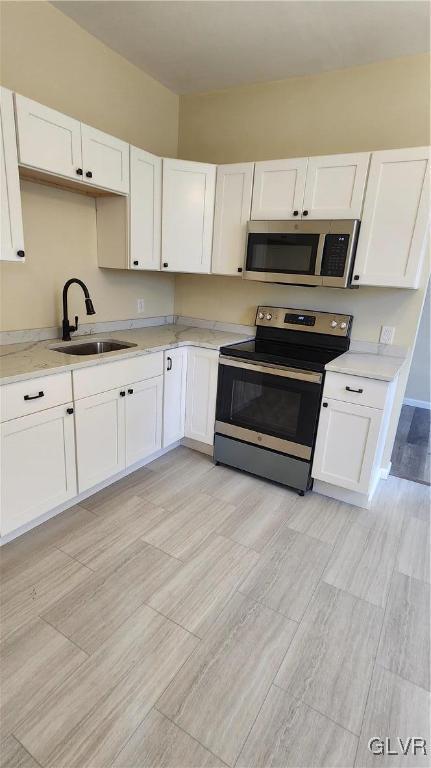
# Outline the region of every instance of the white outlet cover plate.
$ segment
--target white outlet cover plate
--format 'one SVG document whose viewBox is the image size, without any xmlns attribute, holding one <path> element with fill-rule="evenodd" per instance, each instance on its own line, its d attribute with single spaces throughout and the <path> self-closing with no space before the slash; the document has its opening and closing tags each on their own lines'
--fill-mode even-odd
<svg viewBox="0 0 431 768">
<path fill-rule="evenodd" d="M 382 326 L 380 336 L 380 343 L 388 344 L 392 344 L 394 339 L 395 331 L 395 327 L 389 326 Z"/>
</svg>

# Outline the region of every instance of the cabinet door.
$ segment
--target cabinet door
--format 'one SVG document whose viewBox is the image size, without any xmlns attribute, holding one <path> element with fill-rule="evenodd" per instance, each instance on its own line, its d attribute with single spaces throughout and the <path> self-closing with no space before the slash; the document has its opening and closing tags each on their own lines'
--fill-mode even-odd
<svg viewBox="0 0 431 768">
<path fill-rule="evenodd" d="M 370 158 L 370 153 L 354 153 L 327 156 L 309 157 L 303 207 L 303 216 L 314 219 L 352 219 L 361 217 L 365 186 Z"/>
<path fill-rule="evenodd" d="M 210 273 L 214 209 L 216 166 L 200 163 L 169 159 L 164 159 L 163 164 L 162 268 L 167 271 L 201 273 Z"/>
<path fill-rule="evenodd" d="M 330 399 L 324 397 L 323 403 L 327 403 L 326 407 L 322 404 L 319 421 L 312 473 L 313 477 L 338 486 L 366 494 L 369 490 L 383 413 L 381 410 Z"/>
<path fill-rule="evenodd" d="M 0 259 L 11 261 L 24 261 L 24 244 L 20 189 L 18 167 L 13 100 L 12 93 L 6 89 L 0 88 L 0 147 L 1 197 L 0 201 L 1 211 L 1 248 Z"/>
<path fill-rule="evenodd" d="M 72 402 L 23 417 L 4 422 L 1 426 L 2 482 L 1 521 L 1 534 L 4 535 L 30 522 L 76 495 L 76 478 L 74 424 L 73 414 L 67 414 L 67 408 L 72 408 Z"/>
<path fill-rule="evenodd" d="M 217 175 L 213 242 L 212 263 L 212 273 L 219 274 L 241 276 L 245 257 L 247 223 L 250 218 L 254 163 L 244 163 L 217 166 Z"/>
<path fill-rule="evenodd" d="M 75 407 L 78 479 L 79 493 L 116 474 L 125 468 L 125 437 L 124 404 L 125 396 L 120 395 L 126 388 L 122 388 L 94 395 L 77 401 Z"/>
<path fill-rule="evenodd" d="M 161 205 L 162 159 L 135 147 L 130 147 L 130 266 L 132 269 L 161 270 Z"/>
<path fill-rule="evenodd" d="M 259 162 L 255 163 L 251 220 L 269 220 L 293 219 L 301 215 L 304 193 L 308 158 L 295 158 L 291 159 Z"/>
<path fill-rule="evenodd" d="M 354 271 L 356 284 L 394 287 L 417 288 L 419 284 L 422 264 L 426 247 L 429 223 L 429 147 L 423 147 L 375 152 L 372 156 L 369 177 L 365 197 L 364 208 Z"/>
<path fill-rule="evenodd" d="M 126 441 L 126 467 L 150 455 L 161 448 L 162 436 L 162 411 L 163 389 L 163 376 L 159 376 L 152 379 L 134 383 L 126 388 L 125 419 Z"/>
<path fill-rule="evenodd" d="M 216 402 L 219 352 L 198 347 L 189 349 L 188 359 L 187 380 L 185 431 L 185 436 L 207 444 L 212 445 L 214 440 L 215 408 Z"/>
<path fill-rule="evenodd" d="M 121 140 L 87 125 L 81 123 L 82 147 L 83 179 L 90 184 L 123 193 L 129 193 L 129 144 Z"/>
<path fill-rule="evenodd" d="M 81 125 L 79 121 L 15 93 L 19 163 L 56 174 L 77 179 L 83 178 L 76 172 L 82 168 L 81 155 Z"/>
<path fill-rule="evenodd" d="M 165 447 L 184 437 L 185 433 L 185 410 L 186 388 L 187 360 L 188 349 L 184 348 L 172 349 L 165 353 L 164 391 L 163 404 L 163 446 Z"/>
</svg>

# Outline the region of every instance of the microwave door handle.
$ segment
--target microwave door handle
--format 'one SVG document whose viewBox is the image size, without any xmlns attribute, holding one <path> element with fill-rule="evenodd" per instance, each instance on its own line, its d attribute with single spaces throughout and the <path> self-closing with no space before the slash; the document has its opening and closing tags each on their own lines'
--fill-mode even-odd
<svg viewBox="0 0 431 768">
<path fill-rule="evenodd" d="M 317 251 L 315 269 L 315 276 L 321 276 L 322 261 L 325 242 L 326 233 L 322 232 L 319 237 L 318 247 Z"/>
</svg>

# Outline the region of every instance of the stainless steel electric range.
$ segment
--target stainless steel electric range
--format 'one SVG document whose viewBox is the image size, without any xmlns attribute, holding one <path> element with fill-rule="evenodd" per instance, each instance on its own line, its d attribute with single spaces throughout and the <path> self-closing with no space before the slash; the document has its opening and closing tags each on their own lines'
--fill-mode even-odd
<svg viewBox="0 0 431 768">
<path fill-rule="evenodd" d="M 294 488 L 302 495 L 311 487 L 311 467 L 322 394 L 325 364 L 349 349 L 352 316 L 313 311 L 259 306 L 256 318 L 257 331 L 255 340 L 222 347 L 220 351 L 214 447 L 215 462 L 231 466 Z"/>
</svg>

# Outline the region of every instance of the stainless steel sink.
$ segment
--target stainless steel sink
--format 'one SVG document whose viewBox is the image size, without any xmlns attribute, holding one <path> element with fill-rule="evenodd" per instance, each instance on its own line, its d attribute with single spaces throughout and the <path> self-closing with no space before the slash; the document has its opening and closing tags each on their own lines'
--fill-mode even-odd
<svg viewBox="0 0 431 768">
<path fill-rule="evenodd" d="M 88 355 L 103 354 L 109 352 L 122 350 L 138 346 L 134 343 L 122 342 L 111 339 L 100 341 L 93 341 L 74 343 L 66 343 L 62 346 L 55 347 L 51 347 L 52 350 L 71 355 L 77 355 L 81 356 Z"/>
</svg>

